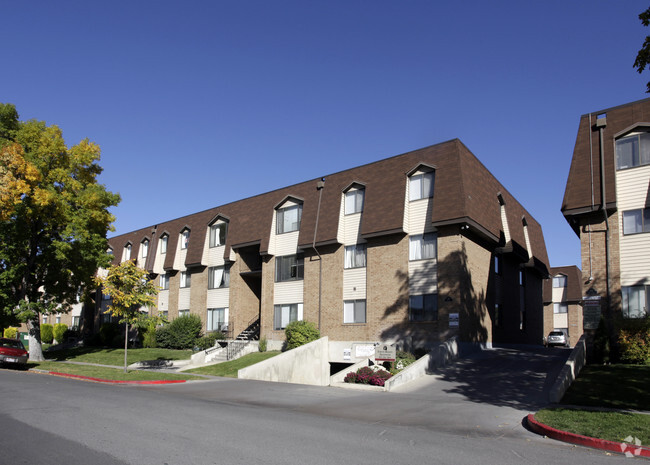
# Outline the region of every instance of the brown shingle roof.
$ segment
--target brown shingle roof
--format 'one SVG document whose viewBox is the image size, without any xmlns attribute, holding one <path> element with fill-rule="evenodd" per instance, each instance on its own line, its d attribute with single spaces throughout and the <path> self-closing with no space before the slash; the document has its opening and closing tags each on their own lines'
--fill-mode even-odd
<svg viewBox="0 0 650 465">
<path fill-rule="evenodd" d="M 512 240 L 525 248 L 522 217 L 526 217 L 534 256 L 548 267 L 548 259 L 541 227 L 507 191 L 485 167 L 459 140 L 456 139 L 326 176 L 323 190 L 316 243 L 322 244 L 336 241 L 340 208 L 341 194 L 353 181 L 365 185 L 365 201 L 361 229 L 362 236 L 372 236 L 403 231 L 403 222 L 407 173 L 422 163 L 436 168 L 432 218 L 432 224 L 470 223 L 485 237 L 497 244 L 503 235 L 497 193 L 504 195 Z M 260 243 L 260 253 L 267 254 L 275 205 L 289 196 L 303 199 L 303 211 L 298 243 L 301 248 L 309 248 L 314 239 L 318 200 L 317 178 L 298 184 L 217 207 L 157 225 L 157 233 L 150 246 L 151 253 L 155 253 L 158 237 L 166 230 L 169 234 L 168 250 L 164 265 L 165 269 L 172 269 L 179 233 L 187 226 L 191 231 L 185 266 L 200 265 L 208 223 L 219 214 L 229 217 L 229 223 L 225 255 L 229 255 L 230 248 L 256 243 Z M 108 239 L 118 258 L 117 250 L 128 240 L 138 244 L 146 234 L 151 236 L 153 226 Z"/>
</svg>

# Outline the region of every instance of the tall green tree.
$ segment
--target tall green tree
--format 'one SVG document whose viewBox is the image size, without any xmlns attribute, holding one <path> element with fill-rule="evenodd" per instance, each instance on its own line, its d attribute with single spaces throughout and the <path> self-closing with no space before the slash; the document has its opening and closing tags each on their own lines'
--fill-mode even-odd
<svg viewBox="0 0 650 465">
<path fill-rule="evenodd" d="M 154 305 L 158 289 L 149 276 L 147 271 L 137 266 L 134 261 L 128 260 L 118 265 L 111 266 L 104 277 L 100 276 L 96 277 L 96 284 L 104 289 L 101 291 L 112 299 L 108 307 L 107 312 L 118 318 L 120 322 L 125 324 L 124 372 L 127 373 L 127 355 L 129 326 L 138 323 L 141 319 L 141 308 Z"/>
<path fill-rule="evenodd" d="M 96 178 L 103 171 L 99 164 L 100 150 L 98 145 L 86 139 L 71 147 L 66 146 L 61 130 L 56 126 L 33 120 L 20 122 L 14 105 L 0 103 L 0 300 L 1 310 L 15 315 L 28 326 L 31 360 L 43 360 L 40 336 L 40 315 L 68 311 L 77 300 L 80 290 L 93 288 L 93 279 L 98 267 L 106 267 L 111 261 L 106 236 L 115 217 L 108 210 L 119 203 L 120 197 L 106 189 Z"/>
<path fill-rule="evenodd" d="M 633 67 L 637 69 L 638 73 L 641 74 L 650 63 L 650 36 L 646 36 L 642 47 L 638 52 Z M 650 7 L 638 16 L 642 23 L 646 27 L 650 25 Z M 646 93 L 650 93 L 650 82 L 647 82 L 647 88 Z"/>
</svg>

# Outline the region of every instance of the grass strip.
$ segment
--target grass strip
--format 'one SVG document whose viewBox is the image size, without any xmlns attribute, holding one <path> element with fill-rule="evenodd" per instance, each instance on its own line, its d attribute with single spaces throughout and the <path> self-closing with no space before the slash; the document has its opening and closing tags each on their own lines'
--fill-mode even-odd
<svg viewBox="0 0 650 465">
<path fill-rule="evenodd" d="M 111 365 L 123 366 L 124 362 L 124 349 L 110 348 L 86 347 L 74 347 L 76 348 L 43 352 L 46 359 L 61 361 L 70 361 Z M 141 361 L 150 360 L 186 360 L 190 358 L 192 354 L 192 350 L 177 350 L 154 348 L 127 349 L 127 363 L 130 364 Z"/>
<path fill-rule="evenodd" d="M 130 370 L 125 374 L 122 369 L 118 369 L 107 367 L 102 367 L 82 365 L 76 365 L 57 362 L 28 362 L 27 368 L 32 369 L 32 368 L 54 372 L 78 375 L 83 376 L 108 380 L 131 381 L 172 380 L 191 380 L 204 379 L 196 376 L 182 374 L 154 372 L 148 371 Z"/>
<path fill-rule="evenodd" d="M 650 415 L 622 412 L 591 411 L 561 408 L 545 408 L 535 414 L 535 418 L 540 422 L 557 429 L 586 436 L 618 442 L 623 442 L 627 437 L 637 438 L 645 445 L 650 444 Z"/>
<path fill-rule="evenodd" d="M 615 364 L 613 365 L 588 365 L 583 368 L 578 377 L 567 391 L 562 400 L 562 404 L 569 405 L 578 405 L 637 410 L 650 410 L 650 365 L 633 365 Z"/>
<path fill-rule="evenodd" d="M 226 377 L 237 378 L 238 370 L 260 362 L 273 357 L 281 353 L 280 351 L 270 351 L 266 352 L 256 352 L 248 354 L 238 359 L 213 365 L 207 366 L 185 371 L 185 373 L 193 373 Z"/>
</svg>

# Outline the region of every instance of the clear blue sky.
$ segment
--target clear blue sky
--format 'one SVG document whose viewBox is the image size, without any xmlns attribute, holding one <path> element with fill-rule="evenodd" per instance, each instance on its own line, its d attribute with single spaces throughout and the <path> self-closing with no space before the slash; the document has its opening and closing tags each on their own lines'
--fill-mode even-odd
<svg viewBox="0 0 650 465">
<path fill-rule="evenodd" d="M 69 145 L 87 137 L 102 146 L 103 184 L 122 195 L 112 236 L 271 190 L 459 137 L 542 225 L 552 266 L 580 264 L 579 241 L 562 217 L 560 209 L 580 115 L 647 97 L 645 86 L 650 74 L 638 75 L 631 65 L 649 29 L 642 26 L 637 15 L 650 5 L 640 1 L 418 1 L 104 1 L 0 1 L 2 54 L 0 78 L 0 101 L 15 103 L 23 120 L 35 118 L 60 125 Z"/>
</svg>

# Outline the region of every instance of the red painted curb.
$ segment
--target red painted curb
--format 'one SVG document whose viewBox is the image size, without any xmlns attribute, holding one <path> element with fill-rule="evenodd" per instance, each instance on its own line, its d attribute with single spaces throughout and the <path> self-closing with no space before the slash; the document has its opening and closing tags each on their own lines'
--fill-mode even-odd
<svg viewBox="0 0 650 465">
<path fill-rule="evenodd" d="M 103 379 L 71 374 L 55 372 L 49 372 L 49 374 L 52 375 L 63 377 L 78 379 L 96 382 L 114 384 L 164 384 L 183 383 L 187 380 L 142 380 L 138 381 L 120 380 L 107 380 Z"/>
<path fill-rule="evenodd" d="M 529 427 L 538 434 L 544 435 L 553 439 L 573 444 L 620 453 L 630 457 L 635 456 L 650 457 L 650 448 L 645 446 L 639 446 L 632 444 L 612 441 L 590 437 L 559 430 L 539 422 L 535 419 L 534 414 L 528 414 L 527 419 Z"/>
</svg>

